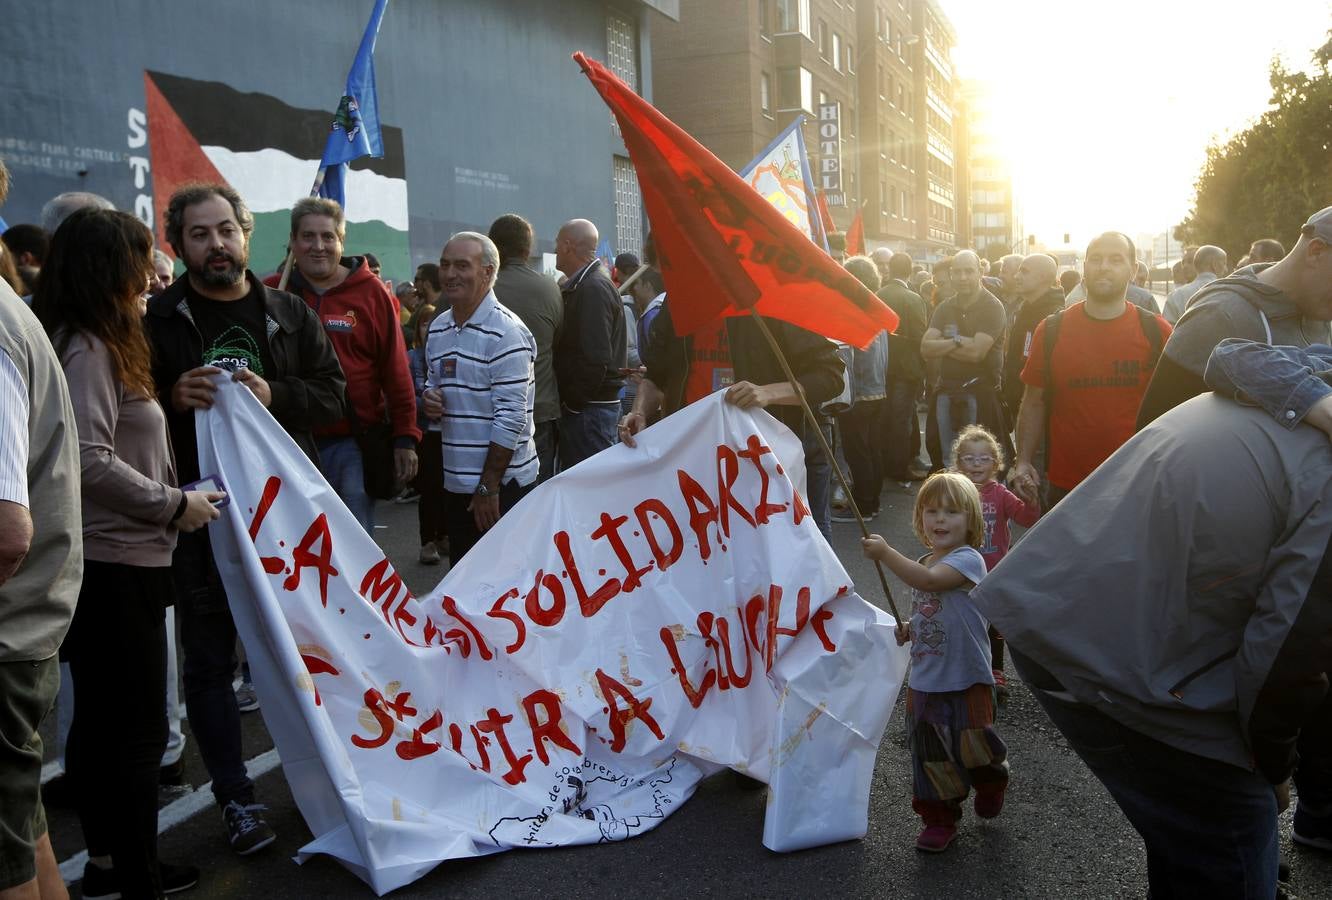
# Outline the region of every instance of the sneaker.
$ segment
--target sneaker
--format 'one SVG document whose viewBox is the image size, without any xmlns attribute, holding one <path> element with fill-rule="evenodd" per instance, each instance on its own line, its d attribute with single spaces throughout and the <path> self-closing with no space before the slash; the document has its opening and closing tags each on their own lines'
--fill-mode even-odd
<svg viewBox="0 0 1332 900">
<path fill-rule="evenodd" d="M 1293 824 L 1292 837 L 1294 842 L 1325 851 L 1332 851 L 1332 812 L 1320 816 L 1310 813 L 1304 803 L 1297 803 Z"/>
<path fill-rule="evenodd" d="M 994 687 L 997 700 L 1002 702 L 1007 700 L 1009 693 L 1009 689 L 1004 672 L 999 669 L 993 669 L 992 672 L 994 679 Z"/>
<path fill-rule="evenodd" d="M 244 805 L 234 799 L 222 809 L 228 832 L 230 844 L 237 854 L 243 856 L 251 854 L 272 844 L 276 838 L 275 833 L 259 814 L 265 807 L 259 804 Z"/>
<path fill-rule="evenodd" d="M 835 522 L 844 523 L 855 523 L 859 521 L 854 514 L 848 509 L 835 509 L 831 514 L 831 520 Z M 869 517 L 865 518 L 868 522 Z"/>
<path fill-rule="evenodd" d="M 1003 809 L 1006 791 L 1002 789 L 998 791 L 977 791 L 974 800 L 974 809 L 977 816 L 983 819 L 992 819 L 997 817 Z"/>
<path fill-rule="evenodd" d="M 921 831 L 915 843 L 916 849 L 925 852 L 937 853 L 946 850 L 951 844 L 957 833 L 957 827 L 953 825 L 929 825 Z"/>
<path fill-rule="evenodd" d="M 418 501 L 421 495 L 415 489 L 408 487 L 403 490 L 399 495 L 393 498 L 393 502 L 397 504 L 406 504 Z"/>
<path fill-rule="evenodd" d="M 246 713 L 258 710 L 261 705 L 253 684 L 248 681 L 242 681 L 235 691 L 238 708 L 241 713 Z"/>
<path fill-rule="evenodd" d="M 84 900 L 118 900 L 122 895 L 119 884 L 119 880 L 114 869 L 105 869 L 90 862 L 85 865 L 81 887 Z M 199 878 L 199 868 L 187 865 L 175 865 L 164 862 L 159 862 L 159 871 L 164 894 L 172 894 L 184 891 L 197 886 Z"/>
<path fill-rule="evenodd" d="M 433 542 L 427 542 L 421 547 L 418 559 L 420 564 L 429 565 L 438 565 L 441 559 L 440 554 L 436 546 Z"/>
</svg>

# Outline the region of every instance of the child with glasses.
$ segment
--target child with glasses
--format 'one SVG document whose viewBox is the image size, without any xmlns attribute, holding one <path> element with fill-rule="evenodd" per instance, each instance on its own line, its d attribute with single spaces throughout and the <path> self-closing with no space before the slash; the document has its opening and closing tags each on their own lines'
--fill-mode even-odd
<svg viewBox="0 0 1332 900">
<path fill-rule="evenodd" d="M 1039 501 L 1031 485 L 1017 485 L 1025 496 L 1014 494 L 996 478 L 1004 463 L 1002 451 L 996 437 L 980 425 L 968 425 L 960 432 L 952 447 L 953 468 L 969 478 L 979 489 L 985 529 L 983 543 L 979 549 L 990 572 L 1007 553 L 1011 543 L 1009 522 L 1013 521 L 1024 527 L 1032 527 L 1040 515 Z M 989 630 L 996 695 L 1005 700 L 1009 691 L 1004 674 L 1004 645 L 1002 635 L 991 625 Z"/>
</svg>

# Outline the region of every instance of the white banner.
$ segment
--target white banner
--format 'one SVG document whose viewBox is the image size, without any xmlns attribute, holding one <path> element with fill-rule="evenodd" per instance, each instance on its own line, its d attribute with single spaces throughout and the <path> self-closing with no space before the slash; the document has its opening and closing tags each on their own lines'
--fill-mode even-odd
<svg viewBox="0 0 1332 900">
<path fill-rule="evenodd" d="M 864 836 L 874 757 L 905 672 L 907 652 L 893 641 L 891 618 L 856 595 L 846 572 L 813 523 L 787 473 L 804 473 L 798 438 L 765 413 L 746 413 L 711 396 L 641 434 L 639 448 L 613 447 L 534 491 L 507 515 L 427 597 L 415 599 L 310 462 L 245 388 L 222 382 L 213 410 L 198 414 L 200 470 L 219 475 L 232 501 L 211 531 L 213 546 L 287 780 L 315 838 L 300 853 L 333 855 L 380 894 L 413 881 L 442 861 L 508 849 L 617 841 L 653 828 L 690 796 L 699 780 L 726 765 L 770 784 L 763 841 L 772 850 L 787 851 Z"/>
</svg>

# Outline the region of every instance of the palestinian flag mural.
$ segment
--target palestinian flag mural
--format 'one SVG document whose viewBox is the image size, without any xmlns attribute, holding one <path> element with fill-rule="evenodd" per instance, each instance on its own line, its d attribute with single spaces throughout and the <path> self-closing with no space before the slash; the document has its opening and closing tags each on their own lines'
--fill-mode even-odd
<svg viewBox="0 0 1332 900">
<path fill-rule="evenodd" d="M 250 268 L 262 276 L 276 269 L 284 259 L 293 202 L 308 194 L 317 171 L 332 118 L 331 111 L 296 109 L 266 94 L 241 93 L 220 82 L 204 81 L 145 71 L 148 132 L 159 241 L 166 247 L 161 218 L 171 192 L 182 183 L 198 180 L 227 182 L 242 195 L 255 217 L 255 228 L 250 247 Z M 408 209 L 402 134 L 399 128 L 382 125 L 385 158 L 362 157 L 350 164 L 346 182 L 347 214 L 346 254 L 357 255 L 372 252 L 380 259 L 385 276 L 409 278 L 412 271 L 408 241 Z"/>
</svg>

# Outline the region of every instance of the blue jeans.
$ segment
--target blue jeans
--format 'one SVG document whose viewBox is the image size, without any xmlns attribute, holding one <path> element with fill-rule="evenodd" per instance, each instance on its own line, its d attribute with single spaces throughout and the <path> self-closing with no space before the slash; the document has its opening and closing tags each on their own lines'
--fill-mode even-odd
<svg viewBox="0 0 1332 900">
<path fill-rule="evenodd" d="M 1056 687 L 1048 674 L 1010 647 L 1013 662 L 1052 721 L 1106 789 L 1141 836 L 1146 849 L 1150 896 L 1158 900 L 1180 897 L 1237 898 L 1272 898 L 1276 893 L 1279 856 L 1276 802 L 1272 786 L 1256 773 L 1173 748 L 1121 724 L 1090 706 L 1060 698 L 1038 684 Z"/>
<path fill-rule="evenodd" d="M 827 540 L 831 543 L 831 494 L 832 468 L 807 420 L 802 423 L 801 433 L 806 466 L 807 499 L 811 513 L 819 530 Z M 830 446 L 833 440 L 833 431 L 831 423 L 823 423 L 821 428 Z"/>
<path fill-rule="evenodd" d="M 589 403 L 577 412 L 564 407 L 559 426 L 559 459 L 561 471 L 568 469 L 617 442 L 620 402 L 616 400 L 603 403 Z"/>
<path fill-rule="evenodd" d="M 318 438 L 319 470 L 369 536 L 374 537 L 374 501 L 365 491 L 361 451 L 353 437 Z"/>
<path fill-rule="evenodd" d="M 920 438 L 920 429 L 916 403 L 921 394 L 922 382 L 894 379 L 889 382 L 888 398 L 881 429 L 882 439 L 881 449 L 883 467 L 886 477 L 899 481 L 910 480 L 909 466 L 917 461 Z"/>
<path fill-rule="evenodd" d="M 936 410 L 942 462 L 946 468 L 952 465 L 952 446 L 957 432 L 965 426 L 979 422 L 977 398 L 975 394 L 967 391 L 950 391 L 940 388 L 935 397 Z M 955 420 L 953 412 L 961 412 Z"/>
</svg>

